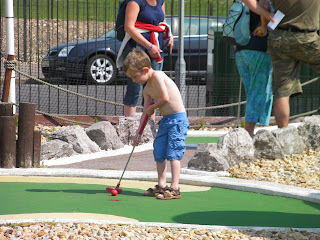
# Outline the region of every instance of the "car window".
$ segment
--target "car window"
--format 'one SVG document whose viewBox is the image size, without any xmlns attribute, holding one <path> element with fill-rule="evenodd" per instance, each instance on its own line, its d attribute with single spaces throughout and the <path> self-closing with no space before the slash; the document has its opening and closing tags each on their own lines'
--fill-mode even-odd
<svg viewBox="0 0 320 240">
<path fill-rule="evenodd" d="M 199 18 L 192 18 L 188 17 L 184 19 L 184 35 L 207 35 L 208 31 L 208 21 L 211 28 L 212 26 L 216 31 L 216 29 L 220 31 L 221 31 L 223 23 L 215 19 Z M 178 36 L 179 34 L 179 21 L 178 17 L 170 17 L 166 18 L 166 22 L 171 28 L 171 29 L 173 36 Z M 116 34 L 114 29 L 109 31 L 105 34 L 99 37 L 100 38 L 115 38 Z M 199 24 L 200 21 L 200 26 Z"/>
<path fill-rule="evenodd" d="M 222 29 L 223 23 L 215 19 L 199 18 L 185 18 L 184 21 L 184 34 L 185 36 L 190 35 L 207 35 L 208 33 L 208 22 L 210 27 L 212 27 L 216 30 L 217 30 L 221 31 Z M 166 20 L 169 25 L 174 36 L 178 36 L 179 32 L 179 23 L 178 25 L 179 20 L 177 17 L 173 18 L 168 17 Z"/>
<path fill-rule="evenodd" d="M 218 20 L 211 19 L 210 22 L 210 28 L 212 28 L 216 31 L 222 31 L 223 23 L 222 21 Z M 206 28 L 205 32 L 206 31 L 205 35 L 206 33 L 207 35 L 207 28 Z"/>
<path fill-rule="evenodd" d="M 189 20 L 185 20 L 189 23 L 185 24 L 185 27 L 189 27 L 190 28 L 185 30 L 187 31 L 185 31 L 187 35 L 207 35 L 208 33 L 208 23 L 209 25 L 209 26 L 214 28 L 216 29 L 220 29 L 217 27 L 222 27 L 223 24 L 214 19 L 191 19 L 191 21 Z"/>
<path fill-rule="evenodd" d="M 171 17 L 167 18 L 166 19 L 166 23 L 170 26 L 173 36 L 177 36 L 178 35 L 178 31 L 176 27 L 174 26 L 173 26 L 172 22 L 175 22 L 176 19 L 170 18 Z"/>
</svg>

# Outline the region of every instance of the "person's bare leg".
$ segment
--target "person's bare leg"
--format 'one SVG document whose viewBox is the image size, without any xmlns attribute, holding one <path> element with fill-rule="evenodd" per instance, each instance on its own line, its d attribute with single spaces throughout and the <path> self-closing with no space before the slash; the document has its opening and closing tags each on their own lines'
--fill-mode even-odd
<svg viewBox="0 0 320 240">
<path fill-rule="evenodd" d="M 254 135 L 254 130 L 256 123 L 254 122 L 245 122 L 245 129 L 249 134 L 252 138 Z"/>
<path fill-rule="evenodd" d="M 158 175 L 158 186 L 162 187 L 162 188 L 166 186 L 166 176 L 167 164 L 166 160 L 162 162 L 158 162 L 157 160 L 156 164 Z"/>
<path fill-rule="evenodd" d="M 124 116 L 127 117 L 132 116 L 136 111 L 136 107 L 132 107 L 125 105 L 124 106 Z"/>
<path fill-rule="evenodd" d="M 289 100 L 289 96 L 287 97 L 283 97 L 274 99 L 274 104 L 273 111 L 274 109 L 275 118 L 279 129 L 280 128 L 287 127 L 289 122 L 290 110 Z"/>
<path fill-rule="evenodd" d="M 180 160 L 172 160 L 170 161 L 171 167 L 171 174 L 172 176 L 171 185 L 170 187 L 176 190 L 179 188 L 179 181 L 180 177 L 181 165 Z"/>
<path fill-rule="evenodd" d="M 171 183 L 170 187 L 175 190 L 178 190 L 179 188 L 179 181 L 180 177 L 181 165 L 179 160 L 170 160 L 171 172 L 172 177 L 171 179 Z M 164 172 L 164 176 L 160 176 L 159 172 L 160 168 L 161 170 L 160 165 L 158 169 L 158 163 L 157 161 L 158 177 L 158 185 L 162 187 L 163 186 L 159 184 L 161 183 L 162 184 L 163 182 L 159 180 L 162 178 L 166 179 L 166 175 Z M 164 194 L 160 194 L 156 197 L 159 199 L 160 199 L 164 198 Z"/>
</svg>

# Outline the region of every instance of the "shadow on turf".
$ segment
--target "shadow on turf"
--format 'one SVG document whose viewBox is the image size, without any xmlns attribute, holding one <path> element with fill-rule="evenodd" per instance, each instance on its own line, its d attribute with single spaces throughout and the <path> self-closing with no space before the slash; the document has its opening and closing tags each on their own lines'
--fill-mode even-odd
<svg viewBox="0 0 320 240">
<path fill-rule="evenodd" d="M 320 204 L 316 204 L 312 202 L 304 201 L 304 203 L 317 209 L 320 210 Z M 314 198 L 318 198 L 319 200 L 320 194 L 314 193 L 310 194 L 309 193 L 309 197 Z"/>
<path fill-rule="evenodd" d="M 61 190 L 55 189 L 27 189 L 24 191 L 31 192 L 44 192 L 48 193 L 59 192 L 69 193 L 84 194 L 112 194 L 105 190 L 96 190 L 78 189 L 59 189 Z M 121 195 L 136 196 L 142 196 L 142 193 L 136 192 L 137 191 L 132 191 L 125 189 L 121 194 Z"/>
<path fill-rule="evenodd" d="M 320 228 L 320 215 L 306 214 L 289 213 L 273 212 L 249 211 L 211 211 L 209 212 L 192 212 L 185 214 L 180 215 L 173 217 L 173 221 L 188 224 L 213 225 L 240 226 L 259 226 L 280 227 L 303 228 Z"/>
</svg>

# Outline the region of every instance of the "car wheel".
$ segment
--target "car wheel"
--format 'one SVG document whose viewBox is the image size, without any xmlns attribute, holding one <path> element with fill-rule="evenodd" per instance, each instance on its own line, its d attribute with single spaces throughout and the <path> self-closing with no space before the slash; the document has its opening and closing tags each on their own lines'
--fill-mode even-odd
<svg viewBox="0 0 320 240">
<path fill-rule="evenodd" d="M 87 72 L 89 80 L 93 83 L 98 84 L 107 84 L 111 83 L 114 79 L 116 74 L 116 66 L 114 61 L 108 56 L 100 54 L 97 55 L 89 59 L 87 66 Z"/>
</svg>

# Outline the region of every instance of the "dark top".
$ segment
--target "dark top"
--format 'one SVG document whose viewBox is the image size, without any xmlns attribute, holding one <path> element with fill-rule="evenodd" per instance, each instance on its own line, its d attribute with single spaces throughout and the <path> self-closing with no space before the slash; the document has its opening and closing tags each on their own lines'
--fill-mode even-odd
<svg viewBox="0 0 320 240">
<path fill-rule="evenodd" d="M 131 0 L 136 2 L 140 7 L 140 11 L 137 17 L 137 21 L 143 22 L 144 23 L 151 24 L 156 26 L 160 24 L 159 23 L 163 22 L 165 17 L 163 12 L 162 9 L 162 5 L 164 4 L 164 0 L 157 0 L 157 5 L 155 6 L 150 6 L 146 0 Z M 158 37 L 160 49 L 163 50 L 163 34 L 159 32 L 159 37 Z M 143 46 L 137 43 L 132 39 L 130 39 L 129 43 L 134 47 L 139 46 L 143 49 L 145 49 Z M 142 34 L 146 39 L 150 41 L 150 32 L 146 32 L 148 33 L 142 33 Z"/>
<path fill-rule="evenodd" d="M 244 46 L 238 46 L 236 47 L 236 51 L 247 50 L 252 50 L 266 52 L 267 50 L 267 36 L 263 37 L 254 36 L 252 35 L 250 39 L 248 44 Z M 260 15 L 255 14 L 254 12 L 250 11 L 250 31 L 253 32 L 257 27 L 261 25 L 261 22 Z"/>
</svg>

